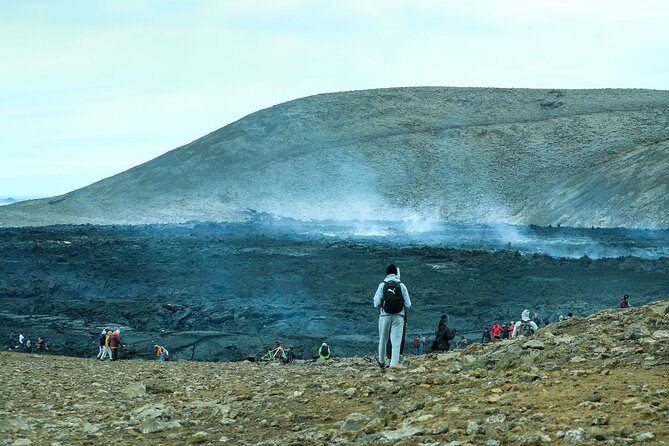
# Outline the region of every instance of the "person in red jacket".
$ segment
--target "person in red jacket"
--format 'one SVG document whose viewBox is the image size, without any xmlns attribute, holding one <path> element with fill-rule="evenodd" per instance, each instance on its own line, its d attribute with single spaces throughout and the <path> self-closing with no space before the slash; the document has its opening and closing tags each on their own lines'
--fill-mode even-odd
<svg viewBox="0 0 669 446">
<path fill-rule="evenodd" d="M 499 323 L 495 323 L 491 330 L 491 334 L 494 340 L 500 340 L 502 335 L 503 329 Z"/>
<path fill-rule="evenodd" d="M 122 345 L 120 338 L 120 334 L 119 330 L 115 330 L 111 335 L 110 339 L 109 346 L 111 350 L 111 360 L 114 361 L 118 359 L 118 350 Z"/>
</svg>

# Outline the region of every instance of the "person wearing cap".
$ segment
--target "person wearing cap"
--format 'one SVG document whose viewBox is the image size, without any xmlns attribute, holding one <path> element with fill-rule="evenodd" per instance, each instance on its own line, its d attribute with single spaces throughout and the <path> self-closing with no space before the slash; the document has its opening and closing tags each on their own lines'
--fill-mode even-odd
<svg viewBox="0 0 669 446">
<path fill-rule="evenodd" d="M 521 320 L 515 323 L 513 332 L 511 337 L 517 337 L 521 333 L 521 329 L 523 332 L 528 324 L 532 334 L 538 330 L 538 327 L 535 322 L 531 320 L 529 314 L 529 310 L 525 309 L 521 315 Z"/>
<path fill-rule="evenodd" d="M 381 368 L 385 368 L 385 359 L 388 340 L 390 340 L 392 351 L 390 363 L 390 367 L 396 367 L 399 363 L 400 351 L 403 333 L 406 310 L 411 307 L 411 302 L 409 293 L 406 287 L 400 280 L 400 270 L 396 265 L 392 264 L 387 267 L 386 272 L 387 276 L 378 286 L 374 295 L 373 301 L 374 307 L 380 309 L 379 318 L 379 330 L 378 363 Z M 395 297 L 399 302 L 399 310 L 394 306 L 395 302 L 393 302 L 393 308 L 389 306 L 390 297 Z"/>
<path fill-rule="evenodd" d="M 318 352 L 319 358 L 318 358 L 320 361 L 324 361 L 332 358 L 331 350 L 328 345 L 328 344 L 324 342 L 320 347 Z"/>
</svg>

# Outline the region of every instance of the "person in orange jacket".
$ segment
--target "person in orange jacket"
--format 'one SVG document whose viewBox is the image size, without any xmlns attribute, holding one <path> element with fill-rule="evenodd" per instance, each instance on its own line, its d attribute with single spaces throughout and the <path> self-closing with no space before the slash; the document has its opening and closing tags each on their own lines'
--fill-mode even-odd
<svg viewBox="0 0 669 446">
<path fill-rule="evenodd" d="M 168 361 L 169 356 L 169 352 L 165 348 L 157 344 L 153 346 L 156 350 L 156 355 L 159 359 L 161 361 Z"/>
</svg>

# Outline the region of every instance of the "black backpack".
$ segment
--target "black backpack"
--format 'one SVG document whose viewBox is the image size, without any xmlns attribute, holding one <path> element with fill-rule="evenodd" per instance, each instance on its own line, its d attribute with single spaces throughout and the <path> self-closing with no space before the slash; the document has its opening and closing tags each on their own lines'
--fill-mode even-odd
<svg viewBox="0 0 669 446">
<path fill-rule="evenodd" d="M 523 321 L 520 326 L 518 330 L 518 336 L 528 336 L 533 335 L 534 331 L 529 322 Z"/>
<path fill-rule="evenodd" d="M 387 314 L 396 314 L 401 312 L 404 307 L 404 299 L 401 288 L 400 283 L 401 282 L 389 281 L 384 283 L 382 302 L 382 307 Z"/>
</svg>

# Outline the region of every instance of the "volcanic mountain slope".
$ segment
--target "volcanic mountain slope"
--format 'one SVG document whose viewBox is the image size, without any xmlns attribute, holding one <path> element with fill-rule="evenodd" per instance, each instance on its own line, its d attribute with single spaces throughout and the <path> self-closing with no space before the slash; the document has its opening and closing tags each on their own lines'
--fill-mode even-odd
<svg viewBox="0 0 669 446">
<path fill-rule="evenodd" d="M 486 344 L 477 344 L 463 350 L 405 358 L 398 368 L 380 370 L 373 358 L 351 358 L 322 362 L 295 361 L 289 364 L 132 361 L 102 362 L 97 360 L 0 352 L 0 445 L 60 444 L 67 445 L 102 444 L 206 444 L 303 445 L 343 444 L 444 445 L 510 445 L 573 444 L 592 445 L 643 444 L 669 445 L 669 301 L 665 300 L 639 308 L 607 310 L 583 319 L 575 318 L 541 328 L 534 336 Z"/>
<path fill-rule="evenodd" d="M 669 91 L 640 90 L 543 90 L 421 87 L 344 92 L 311 96 L 264 109 L 142 165 L 62 196 L 0 207 L 0 226 L 44 225 L 66 223 L 121 224 L 245 220 L 248 210 L 301 219 L 399 219 L 418 216 L 449 221 L 609 227 L 669 228 Z"/>
</svg>

